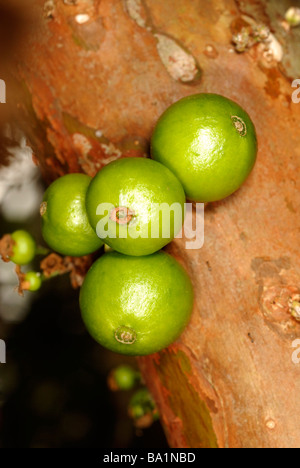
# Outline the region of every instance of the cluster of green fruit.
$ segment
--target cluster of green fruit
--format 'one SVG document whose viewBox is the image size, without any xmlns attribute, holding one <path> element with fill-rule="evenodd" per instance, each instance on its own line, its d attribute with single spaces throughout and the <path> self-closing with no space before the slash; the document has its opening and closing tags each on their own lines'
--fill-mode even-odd
<svg viewBox="0 0 300 468">
<path fill-rule="evenodd" d="M 183 210 L 184 204 L 184 193 L 180 183 L 170 171 L 159 163 L 149 159 L 135 158 L 128 158 L 112 162 L 100 171 L 92 180 L 89 176 L 81 174 L 71 174 L 61 177 L 51 184 L 45 193 L 41 208 L 43 236 L 48 245 L 58 253 L 75 256 L 86 255 L 100 248 L 103 243 L 96 233 L 97 223 L 108 214 L 96 215 L 98 206 L 110 204 L 107 229 L 118 227 L 116 238 L 108 237 L 104 241 L 114 250 L 106 253 L 96 260 L 87 274 L 80 292 L 80 305 L 84 322 L 91 335 L 102 345 L 115 352 L 133 355 L 150 354 L 163 348 L 176 339 L 188 322 L 192 307 L 193 292 L 189 277 L 176 260 L 166 253 L 158 250 L 171 239 L 146 237 L 134 239 L 130 236 L 119 236 L 123 230 L 131 230 L 132 226 L 143 232 L 152 222 L 156 223 L 155 211 L 151 210 L 153 203 L 159 201 L 169 203 L 180 201 Z M 128 214 L 134 212 L 134 225 Z M 117 215 L 123 208 L 126 216 Z"/>
<path fill-rule="evenodd" d="M 128 413 L 134 422 L 135 426 L 141 428 L 149 427 L 155 420 L 159 419 L 159 415 L 152 396 L 148 389 L 144 385 L 141 374 L 132 367 L 126 364 L 124 364 L 116 367 L 111 370 L 108 376 L 108 387 L 113 391 L 134 391 L 129 401 L 128 408 Z"/>
<path fill-rule="evenodd" d="M 187 273 L 174 258 L 160 250 L 176 236 L 182 227 L 186 196 L 190 201 L 209 202 L 225 198 L 239 188 L 249 174 L 255 162 L 257 147 L 255 130 L 248 114 L 235 103 L 221 96 L 212 94 L 198 94 L 183 99 L 172 105 L 160 118 L 154 130 L 151 143 L 151 154 L 153 159 L 127 158 L 112 162 L 102 169 L 93 179 L 84 174 L 70 174 L 57 179 L 46 191 L 41 205 L 42 231 L 44 239 L 53 250 L 64 255 L 81 256 L 95 252 L 105 243 L 113 250 L 100 257 L 92 266 L 87 274 L 80 293 L 80 304 L 83 320 L 92 336 L 102 345 L 115 352 L 132 355 L 145 355 L 159 351 L 176 340 L 187 324 L 191 313 L 193 302 L 193 289 Z M 182 214 L 180 222 L 170 215 L 167 236 L 163 235 L 163 222 L 157 208 L 163 204 L 169 207 L 176 203 Z"/>
</svg>

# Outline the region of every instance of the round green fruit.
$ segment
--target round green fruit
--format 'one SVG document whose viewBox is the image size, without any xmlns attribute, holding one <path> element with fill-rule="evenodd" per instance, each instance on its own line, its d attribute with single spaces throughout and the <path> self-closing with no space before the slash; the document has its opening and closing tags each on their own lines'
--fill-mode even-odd
<svg viewBox="0 0 300 468">
<path fill-rule="evenodd" d="M 134 419 L 138 419 L 142 417 L 147 414 L 152 414 L 153 418 L 152 422 L 158 419 L 159 415 L 156 408 L 155 403 L 151 394 L 147 388 L 141 388 L 135 392 L 131 399 L 129 403 L 129 412 L 130 416 Z"/>
<path fill-rule="evenodd" d="M 13 254 L 9 259 L 16 264 L 21 265 L 26 265 L 30 263 L 34 258 L 36 254 L 36 243 L 34 239 L 27 231 L 21 230 L 17 230 L 11 234 L 11 238 L 13 239 L 14 243 L 12 250 L 13 250 Z"/>
<path fill-rule="evenodd" d="M 42 278 L 40 273 L 32 271 L 25 273 L 24 282 L 25 282 L 29 284 L 28 290 L 34 292 L 40 289 L 40 288 L 42 284 Z"/>
<path fill-rule="evenodd" d="M 197 94 L 182 99 L 170 106 L 161 116 L 154 130 L 151 142 L 151 153 L 153 158 L 165 165 L 176 175 L 183 185 L 187 198 L 194 201 L 203 202 L 211 202 L 225 198 L 237 190 L 247 178 L 255 163 L 257 151 L 257 144 L 255 128 L 248 114 L 236 103 L 222 96 L 215 94 Z"/>
<path fill-rule="evenodd" d="M 96 235 L 89 223 L 85 207 L 85 198 L 87 190 L 92 177 L 82 174 L 70 174 L 57 179 L 50 185 L 46 191 L 41 205 L 42 229 L 42 233 L 45 241 L 51 248 L 62 255 L 79 256 L 87 255 L 99 249 L 103 244 L 101 240 Z"/>
<path fill-rule="evenodd" d="M 133 389 L 139 379 L 139 373 L 129 365 L 121 365 L 112 370 L 112 377 L 116 386 L 119 390 L 128 390 Z"/>
<path fill-rule="evenodd" d="M 115 250 L 128 255 L 139 256 L 151 254 L 159 250 L 172 240 L 181 229 L 184 219 L 185 194 L 181 184 L 171 171 L 156 161 L 142 158 L 125 158 L 113 162 L 102 169 L 93 179 L 88 189 L 86 197 L 86 207 L 91 226 L 95 229 L 99 237 L 103 239 L 105 243 Z"/>
<path fill-rule="evenodd" d="M 105 347 L 117 353 L 132 355 L 145 355 L 154 353 L 166 347 L 177 339 L 189 321 L 193 303 L 193 291 L 190 279 L 185 271 L 177 261 L 165 252 L 159 252 L 145 257 L 130 257 L 116 252 L 112 252 L 104 255 L 95 262 L 87 274 L 80 293 L 80 304 L 83 320 L 88 330 L 95 340 Z"/>
</svg>

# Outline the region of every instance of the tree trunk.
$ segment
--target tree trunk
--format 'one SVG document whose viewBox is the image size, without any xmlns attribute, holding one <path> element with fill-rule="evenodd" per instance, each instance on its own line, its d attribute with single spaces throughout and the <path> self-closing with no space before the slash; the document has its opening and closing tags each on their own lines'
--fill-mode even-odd
<svg viewBox="0 0 300 468">
<path fill-rule="evenodd" d="M 195 306 L 190 325 L 176 343 L 160 353 L 138 359 L 144 377 L 157 402 L 170 446 L 176 447 L 300 447 L 300 365 L 296 364 L 293 343 L 300 335 L 300 324 L 291 316 L 296 314 L 299 300 L 299 193 L 297 189 L 300 149 L 299 130 L 300 105 L 292 102 L 291 78 L 300 77 L 299 56 L 299 28 L 289 29 L 282 17 L 292 1 L 264 1 L 244 2 L 229 0 L 125 0 L 35 0 L 31 13 L 31 26 L 19 45 L 14 76 L 23 87 L 15 88 L 15 102 L 22 111 L 25 130 L 35 149 L 37 161 L 47 181 L 68 172 L 84 172 L 93 175 L 104 165 L 116 158 L 126 156 L 143 156 L 148 153 L 150 136 L 157 119 L 167 106 L 184 96 L 200 92 L 220 93 L 236 101 L 247 110 L 256 125 L 259 147 L 258 159 L 254 171 L 240 190 L 226 200 L 208 205 L 205 211 L 205 243 L 200 250 L 186 250 L 184 239 L 173 241 L 168 249 L 186 268 L 194 284 Z M 239 53 L 235 51 L 231 38 L 245 26 L 253 28 L 258 22 L 270 27 L 278 42 L 256 44 Z"/>
</svg>

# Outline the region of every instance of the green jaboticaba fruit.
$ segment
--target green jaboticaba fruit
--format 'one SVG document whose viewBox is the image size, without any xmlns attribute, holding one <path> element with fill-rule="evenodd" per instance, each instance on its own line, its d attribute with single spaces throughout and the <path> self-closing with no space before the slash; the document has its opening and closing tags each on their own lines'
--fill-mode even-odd
<svg viewBox="0 0 300 468">
<path fill-rule="evenodd" d="M 129 411 L 129 415 L 134 419 L 138 419 L 142 417 L 146 414 L 152 414 L 152 421 L 159 419 L 159 415 L 155 405 L 155 403 L 151 394 L 147 388 L 141 388 L 135 392 L 130 401 L 128 409 Z"/>
<path fill-rule="evenodd" d="M 95 262 L 87 274 L 80 293 L 80 304 L 83 320 L 88 330 L 95 340 L 105 347 L 117 353 L 132 355 L 147 355 L 158 351 L 166 347 L 177 339 L 189 321 L 193 303 L 193 291 L 190 279 L 185 271 L 175 259 L 166 253 L 161 251 L 148 256 L 140 257 L 131 257 L 115 252 L 107 253 Z"/>
<path fill-rule="evenodd" d="M 115 389 L 122 390 L 129 390 L 133 388 L 137 383 L 140 379 L 140 375 L 135 369 L 128 365 L 120 365 L 112 371 L 110 375 L 114 382 L 115 388 Z"/>
<path fill-rule="evenodd" d="M 181 182 L 183 186 L 188 199 L 201 202 L 209 202 L 223 199 L 237 190 L 243 183 L 253 168 L 256 159 L 257 147 L 255 128 L 248 114 L 236 103 L 222 96 L 215 94 L 197 94 L 182 99 L 172 105 L 162 114 L 155 128 L 151 142 L 151 152 L 154 159 L 162 163 L 172 170 Z"/>
<path fill-rule="evenodd" d="M 184 211 L 185 195 L 181 184 L 171 171 L 159 163 L 150 159 L 138 158 L 126 158 L 112 162 L 101 170 L 93 179 L 88 189 L 86 197 L 86 206 L 90 223 L 105 243 L 117 251 L 129 255 L 136 256 L 147 255 L 159 250 L 172 240 L 181 229 L 184 219 Z"/>
<path fill-rule="evenodd" d="M 13 250 L 13 254 L 9 259 L 14 263 L 20 265 L 26 265 L 31 262 L 34 258 L 36 254 L 36 243 L 34 239 L 31 234 L 26 231 L 22 230 L 17 230 L 11 234 L 11 238 L 13 239 L 14 243 L 12 250 Z"/>
<path fill-rule="evenodd" d="M 85 196 L 92 177 L 82 174 L 69 174 L 54 181 L 48 188 L 45 193 L 41 206 L 42 228 L 42 233 L 46 242 L 53 250 L 64 255 L 77 256 L 81 256 L 89 254 L 100 248 L 103 244 L 90 225 L 88 219 L 85 206 Z"/>
<path fill-rule="evenodd" d="M 40 289 L 40 288 L 42 284 L 42 278 L 40 273 L 32 271 L 26 273 L 24 278 L 24 282 L 28 283 L 28 290 L 34 292 Z"/>
</svg>

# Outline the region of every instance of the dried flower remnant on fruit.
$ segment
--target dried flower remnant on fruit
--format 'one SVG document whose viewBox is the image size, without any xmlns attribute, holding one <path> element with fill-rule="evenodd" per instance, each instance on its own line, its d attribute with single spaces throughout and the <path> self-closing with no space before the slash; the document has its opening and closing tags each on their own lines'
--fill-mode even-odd
<svg viewBox="0 0 300 468">
<path fill-rule="evenodd" d="M 300 25 L 300 8 L 298 7 L 292 7 L 288 9 L 285 15 L 285 19 L 291 27 L 295 27 Z"/>
<path fill-rule="evenodd" d="M 12 235 L 6 234 L 0 240 L 0 255 L 3 261 L 7 263 L 13 255 L 13 248 L 15 244 L 15 242 L 11 236 Z"/>
<path fill-rule="evenodd" d="M 245 122 L 240 117 L 236 116 L 231 116 L 231 119 L 235 128 L 240 135 L 242 136 L 246 136 L 247 132 L 247 128 Z"/>
<path fill-rule="evenodd" d="M 115 222 L 122 225 L 125 224 L 129 224 L 135 215 L 135 212 L 126 207 L 117 207 L 113 209 L 112 209 L 110 213 L 110 219 Z"/>
<path fill-rule="evenodd" d="M 43 216 L 44 216 L 47 210 L 47 202 L 42 202 L 40 206 L 40 215 Z"/>
<path fill-rule="evenodd" d="M 133 344 L 136 340 L 137 336 L 136 337 L 136 332 L 132 329 L 123 325 L 116 330 L 114 335 L 116 340 L 121 343 L 124 344 L 129 345 Z"/>
</svg>

